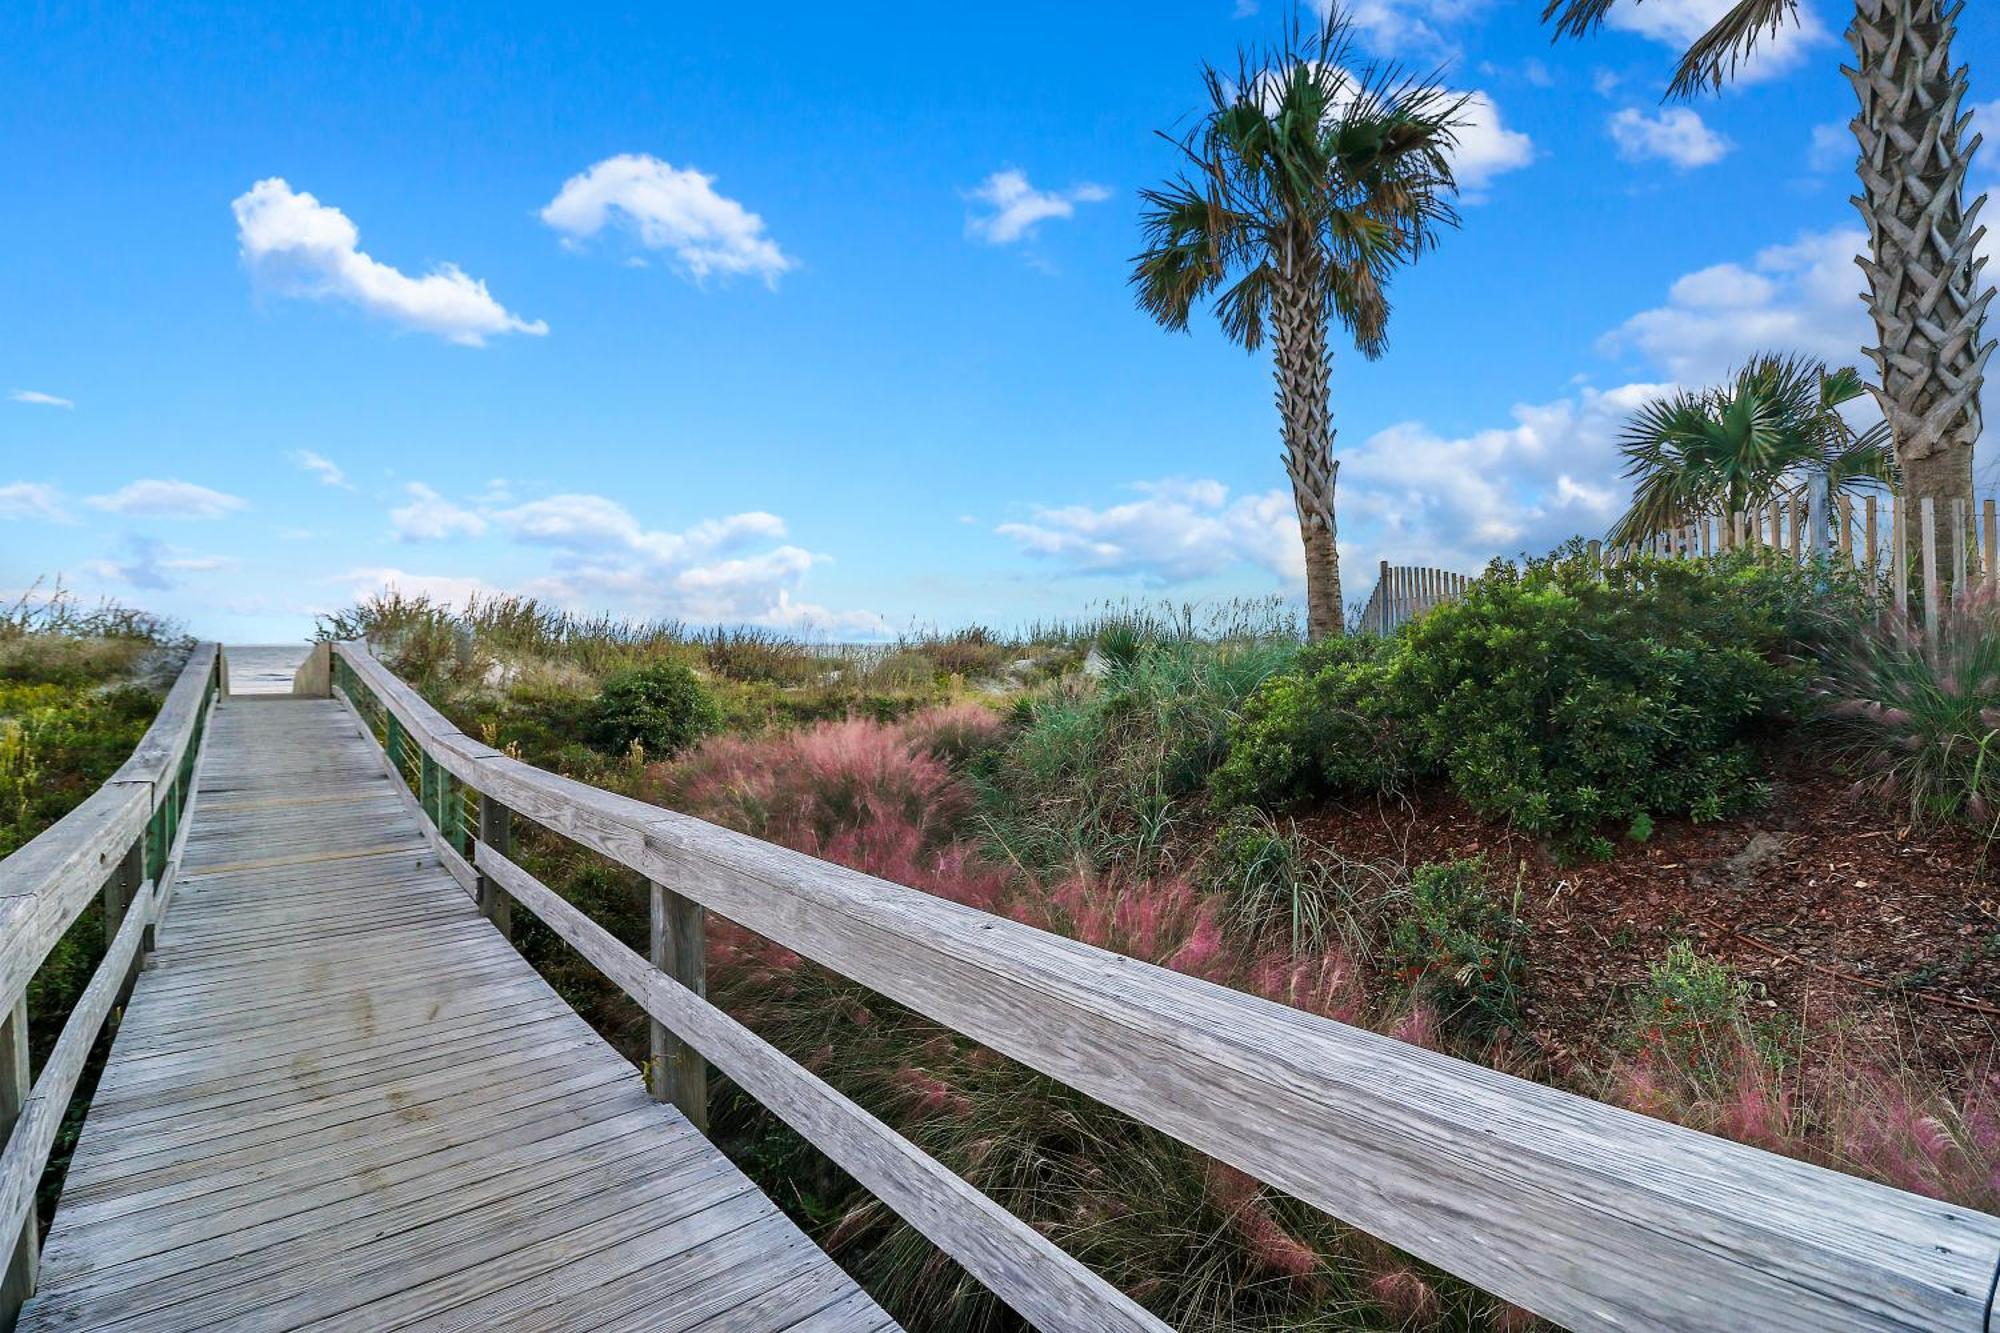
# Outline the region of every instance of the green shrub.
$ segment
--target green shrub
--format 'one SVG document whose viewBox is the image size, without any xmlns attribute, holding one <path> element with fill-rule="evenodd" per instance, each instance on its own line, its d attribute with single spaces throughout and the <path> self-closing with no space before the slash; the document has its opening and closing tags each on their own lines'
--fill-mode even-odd
<svg viewBox="0 0 2000 1333">
<path fill-rule="evenodd" d="M 1216 788 L 1219 798 L 1280 804 L 1342 792 L 1384 790 L 1409 777 L 1443 776 L 1481 815 L 1608 853 L 1599 828 L 1647 831 L 1656 815 L 1720 818 L 1768 797 L 1754 741 L 1806 702 L 1807 652 L 1836 620 L 1812 605 L 1813 574 L 1743 557 L 1709 561 L 1639 560 L 1602 571 L 1572 548 L 1520 566 L 1497 561 L 1467 593 L 1378 645 L 1360 644 L 1310 655 L 1301 672 L 1271 681 L 1250 704 Z"/>
<path fill-rule="evenodd" d="M 1211 783 L 1217 802 L 1225 806 L 1253 803 L 1282 807 L 1334 792 L 1386 793 L 1400 785 L 1409 767 L 1406 741 L 1387 692 L 1392 655 L 1385 639 L 1355 634 L 1302 649 L 1292 670 L 1269 679 L 1247 702 L 1224 763 L 1216 770 Z"/>
<path fill-rule="evenodd" d="M 1309 842 L 1294 825 L 1281 825 L 1269 815 L 1251 807 L 1238 807 L 1219 828 L 1202 864 L 1208 886 L 1225 899 L 1231 931 L 1257 941 L 1282 937 L 1294 954 L 1322 947 L 1336 938 L 1350 947 L 1359 937 L 1353 906 L 1360 891 L 1379 899 L 1383 877 L 1375 868 L 1343 859 L 1332 849 Z"/>
<path fill-rule="evenodd" d="M 617 674 L 607 681 L 590 711 L 590 740 L 607 753 L 623 752 L 637 743 L 649 757 L 662 758 L 681 751 L 721 724 L 721 712 L 708 689 L 689 667 L 674 661 L 662 661 Z"/>
<path fill-rule="evenodd" d="M 2000 610 L 1989 591 L 1959 599 L 1939 620 L 1934 637 L 1928 640 L 1921 628 L 1901 619 L 1866 626 L 1827 653 L 1827 673 L 1819 688 L 1827 706 L 1824 732 L 1837 762 L 1881 796 L 1907 805 L 1912 820 L 1963 821 L 1991 827 L 2000 813 Z"/>
<path fill-rule="evenodd" d="M 1477 1040 L 1520 1025 L 1521 953 L 1527 926 L 1514 912 L 1494 899 L 1482 861 L 1466 859 L 1421 866 L 1413 875 L 1402 908 L 1391 926 L 1384 958 L 1415 999 L 1436 1009 L 1442 1027 Z"/>
<path fill-rule="evenodd" d="M 1751 987 L 1721 962 L 1701 956 L 1685 939 L 1671 946 L 1665 958 L 1648 966 L 1648 983 L 1633 996 L 1633 1044 L 1645 1050 L 1657 1049 L 1680 1065 L 1698 1062 L 1705 1052 L 1720 1048 L 1717 1039 L 1748 1031 L 1746 1013 Z"/>
</svg>

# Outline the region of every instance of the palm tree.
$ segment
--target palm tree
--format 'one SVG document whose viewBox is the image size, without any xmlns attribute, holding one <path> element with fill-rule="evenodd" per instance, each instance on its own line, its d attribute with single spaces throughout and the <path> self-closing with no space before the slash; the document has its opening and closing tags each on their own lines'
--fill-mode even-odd
<svg viewBox="0 0 2000 1333">
<path fill-rule="evenodd" d="M 1204 68 L 1207 105 L 1185 137 L 1166 136 L 1183 156 L 1183 173 L 1159 189 L 1142 191 L 1144 249 L 1135 257 L 1132 281 L 1139 306 L 1169 330 L 1186 330 L 1195 304 L 1209 298 L 1225 336 L 1254 352 L 1271 336 L 1284 452 L 1304 544 L 1309 635 L 1317 639 L 1342 632 L 1343 610 L 1335 520 L 1336 465 L 1329 399 L 1329 328 L 1336 319 L 1365 357 L 1377 358 L 1386 346 L 1386 284 L 1396 268 L 1431 247 L 1440 228 L 1457 224 L 1448 157 L 1464 99 L 1393 69 L 1356 60 L 1346 20 L 1330 12 L 1323 26 L 1305 30 L 1295 16 L 1277 45 L 1240 53 L 1235 78 Z"/>
<path fill-rule="evenodd" d="M 1860 150 L 1857 167 L 1863 190 L 1855 199 L 1870 234 L 1870 255 L 1858 257 L 1880 345 L 1867 350 L 1881 382 L 1870 387 L 1888 425 L 1910 498 L 1933 498 L 1943 514 L 1952 500 L 1971 499 L 1973 451 L 1981 430 L 1979 395 L 1993 342 L 1981 342 L 1990 288 L 1981 291 L 1977 216 L 1985 196 L 1964 208 L 1964 178 L 1981 138 L 1964 136 L 1970 116 L 1961 109 L 1967 83 L 1965 66 L 1952 67 L 1949 50 L 1962 0 L 1858 0 L 1847 33 L 1856 64 L 1843 70 L 1860 99 L 1852 125 Z M 1684 97 L 1725 82 L 1762 39 L 1797 21 L 1797 0 L 1739 0 L 1687 50 L 1668 93 Z M 1548 0 L 1543 18 L 1554 20 L 1558 35 L 1581 36 L 1597 28 L 1615 0 Z M 1956 567 L 1948 550 L 1942 567 Z"/>
<path fill-rule="evenodd" d="M 1625 475 L 1635 482 L 1632 506 L 1607 535 L 1613 545 L 1635 544 L 1660 533 L 1682 529 L 1700 517 L 1750 512 L 1777 498 L 1796 496 L 1811 474 L 1825 472 L 1832 493 L 1893 484 L 1897 475 L 1886 422 L 1857 433 L 1839 410 L 1868 391 L 1852 366 L 1831 370 L 1813 358 L 1766 355 L 1749 362 L 1724 386 L 1658 398 L 1633 416 L 1619 442 L 1628 462 Z"/>
</svg>

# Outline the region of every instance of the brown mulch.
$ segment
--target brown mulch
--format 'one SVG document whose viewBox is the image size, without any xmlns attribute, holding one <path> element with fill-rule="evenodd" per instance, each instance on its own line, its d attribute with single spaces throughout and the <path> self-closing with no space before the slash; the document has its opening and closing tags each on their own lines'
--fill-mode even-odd
<svg viewBox="0 0 2000 1333">
<path fill-rule="evenodd" d="M 1600 1064 L 1634 987 L 1674 941 L 1686 939 L 1757 986 L 1757 1003 L 1887 1047 L 1890 1058 L 1949 1075 L 1988 1064 L 2000 1032 L 2000 846 L 1968 830 L 1917 828 L 1802 755 L 1780 761 L 1769 806 L 1741 817 L 1705 824 L 1663 820 L 1647 843 L 1621 842 L 1610 861 L 1560 860 L 1534 841 L 1481 821 L 1455 796 L 1432 792 L 1409 801 L 1322 810 L 1298 819 L 1301 831 L 1350 858 L 1418 863 L 1471 855 L 1483 856 L 1506 889 L 1519 877 L 1520 912 L 1530 925 L 1526 1011 L 1536 1043 L 1557 1066 Z"/>
</svg>

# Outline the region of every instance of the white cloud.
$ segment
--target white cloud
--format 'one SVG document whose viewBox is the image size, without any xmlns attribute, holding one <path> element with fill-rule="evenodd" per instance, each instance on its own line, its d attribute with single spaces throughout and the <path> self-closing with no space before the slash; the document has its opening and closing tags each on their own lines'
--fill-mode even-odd
<svg viewBox="0 0 2000 1333">
<path fill-rule="evenodd" d="M 788 532 L 781 518 L 759 510 L 703 521 L 679 531 L 648 528 L 624 505 L 600 494 L 564 493 L 490 512 L 488 519 L 517 544 L 548 552 L 548 572 L 520 584 L 520 591 L 581 611 L 612 609 L 621 614 L 677 618 L 703 624 L 753 625 L 790 630 L 875 637 L 888 631 L 881 617 L 867 610 L 833 611 L 798 597 L 808 574 L 829 558 L 784 541 Z"/>
<path fill-rule="evenodd" d="M 1404 422 L 1378 432 L 1344 455 L 1339 478 L 1343 557 L 1351 558 L 1349 596 L 1365 596 L 1378 559 L 1474 572 L 1495 556 L 1544 551 L 1573 535 L 1602 533 L 1623 509 L 1628 492 L 1615 439 L 1627 415 L 1669 385 L 1637 383 L 1602 392 L 1586 386 L 1572 396 L 1545 403 L 1515 405 L 1511 425 L 1444 437 L 1420 422 Z"/>
<path fill-rule="evenodd" d="M 390 518 L 392 529 L 398 540 L 405 542 L 441 541 L 456 537 L 478 537 L 487 530 L 487 520 L 478 513 L 453 503 L 425 484 L 411 481 L 404 488 L 410 502 L 391 511 Z"/>
<path fill-rule="evenodd" d="M 1712 164 L 1730 152 L 1731 144 L 1708 127 L 1697 112 L 1687 107 L 1670 107 L 1650 115 L 1630 106 L 1611 115 L 1607 121 L 1607 130 L 1617 146 L 1619 156 L 1628 161 L 1664 160 L 1683 170 Z"/>
<path fill-rule="evenodd" d="M 1046 220 L 1073 217 L 1077 203 L 1102 202 L 1110 197 L 1109 191 L 1100 185 L 1085 182 L 1062 191 L 1042 191 L 1033 187 L 1024 171 L 1010 167 L 992 173 L 979 186 L 965 193 L 968 202 L 986 206 L 982 211 L 967 212 L 966 236 L 998 246 L 1032 238 L 1038 224 Z"/>
<path fill-rule="evenodd" d="M 1315 7 L 1323 16 L 1334 7 L 1351 22 L 1363 42 L 1372 50 L 1385 55 L 1421 55 L 1440 58 L 1455 56 L 1459 49 L 1447 30 L 1458 22 L 1474 16 L 1487 8 L 1491 0 L 1347 0 L 1335 7 L 1330 0 L 1315 0 Z"/>
<path fill-rule="evenodd" d="M 39 391 L 23 389 L 14 389 L 9 396 L 12 401 L 24 404 L 56 407 L 67 409 L 74 408 L 75 404 L 69 399 Z"/>
<path fill-rule="evenodd" d="M 1809 169 L 1816 173 L 1827 173 L 1844 168 L 1851 169 L 1859 155 L 1858 145 L 1850 125 L 1844 121 L 1833 121 L 1812 126 L 1808 158 Z"/>
<path fill-rule="evenodd" d="M 28 519 L 63 523 L 74 522 L 57 488 L 46 484 L 27 482 L 0 483 L 0 519 Z"/>
<path fill-rule="evenodd" d="M 1623 81 L 1623 76 L 1616 71 L 1600 66 L 1593 70 L 1591 84 L 1593 90 L 1598 96 L 1608 98 L 1614 94 Z"/>
<path fill-rule="evenodd" d="M 1226 485 L 1214 480 L 1172 478 L 1132 485 L 1141 498 L 1099 509 L 1079 504 L 1035 507 L 1027 521 L 1001 523 L 994 530 L 1029 555 L 1062 568 L 1066 573 L 1134 576 L 1151 585 L 1168 585 L 1216 575 L 1246 564 L 1296 583 L 1303 579 L 1303 558 L 1290 491 L 1274 490 L 1232 498 Z"/>
<path fill-rule="evenodd" d="M 357 567 L 335 577 L 334 581 L 349 584 L 349 603 L 366 601 L 378 595 L 395 592 L 411 597 L 423 596 L 448 605 L 462 606 L 473 597 L 489 597 L 500 593 L 502 589 L 477 577 L 413 573 L 392 567 Z"/>
<path fill-rule="evenodd" d="M 1853 259 L 1868 248 L 1865 233 L 1856 228 L 1804 234 L 1796 242 L 1762 249 L 1749 266 L 1724 262 L 1686 275 L 1671 286 L 1666 304 L 1634 314 L 1601 342 L 1605 352 L 1635 351 L 1681 384 L 1699 385 L 1717 382 L 1751 356 L 1764 351 L 1802 352 L 1873 374 L 1860 349 L 1874 338 L 1861 295 L 1864 280 Z"/>
<path fill-rule="evenodd" d="M 1612 28 L 1628 31 L 1668 46 L 1677 57 L 1738 4 L 1738 0 L 1621 0 L 1607 13 L 1606 22 Z M 1746 83 L 1774 78 L 1794 68 L 1830 37 L 1809 2 L 1795 8 L 1796 23 L 1786 20 L 1775 35 L 1767 31 L 1759 35 L 1756 53 L 1736 69 L 1731 82 Z"/>
<path fill-rule="evenodd" d="M 149 591 L 167 590 L 179 586 L 181 574 L 211 572 L 235 567 L 236 562 L 228 557 L 191 555 L 153 538 L 132 535 L 124 541 L 125 559 L 97 559 L 84 562 L 85 570 L 98 578 Z"/>
<path fill-rule="evenodd" d="M 567 245 L 592 237 L 611 225 L 620 225 L 648 249 L 671 252 L 685 272 L 699 281 L 713 274 L 760 276 L 770 285 L 797 264 L 766 234 L 763 219 L 714 189 L 715 178 L 692 168 L 682 169 L 645 154 L 623 154 L 605 159 L 569 179 L 540 215 L 546 224 L 563 233 Z"/>
<path fill-rule="evenodd" d="M 1451 155 L 1454 176 L 1461 190 L 1475 199 L 1495 177 L 1533 162 L 1534 148 L 1530 135 L 1503 127 L 1498 106 L 1488 94 L 1480 91 L 1465 93 L 1464 122 L 1456 131 L 1457 141 Z"/>
<path fill-rule="evenodd" d="M 85 503 L 99 510 L 134 517 L 181 519 L 215 519 L 247 508 L 249 503 L 240 497 L 195 484 L 176 480 L 142 479 L 131 483 L 112 493 L 88 497 Z"/>
<path fill-rule="evenodd" d="M 288 452 L 287 457 L 296 467 L 317 477 L 324 486 L 350 490 L 354 489 L 341 468 L 330 460 L 312 450 L 301 449 Z"/>
<path fill-rule="evenodd" d="M 507 311 L 489 294 L 486 285 L 448 262 L 417 279 L 358 250 L 359 228 L 339 209 L 320 203 L 311 193 L 295 192 L 282 177 L 261 180 L 232 202 L 242 257 L 256 278 L 271 289 L 287 296 L 341 299 L 403 326 L 436 335 L 462 345 L 481 346 L 487 337 L 506 333 L 547 334 L 545 322 L 525 320 Z"/>
</svg>

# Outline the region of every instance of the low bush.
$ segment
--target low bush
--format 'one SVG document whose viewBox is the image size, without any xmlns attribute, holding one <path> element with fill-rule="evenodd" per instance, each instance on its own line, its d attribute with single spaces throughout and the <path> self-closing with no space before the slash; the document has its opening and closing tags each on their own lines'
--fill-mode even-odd
<svg viewBox="0 0 2000 1333">
<path fill-rule="evenodd" d="M 1648 982 L 1634 994 L 1630 1042 L 1636 1047 L 1660 1050 L 1683 1066 L 1695 1065 L 1715 1051 L 1729 1048 L 1730 1039 L 1751 1033 L 1746 1009 L 1751 987 L 1723 964 L 1698 954 L 1688 941 L 1673 944 L 1663 959 L 1648 966 Z"/>
<path fill-rule="evenodd" d="M 1810 651 L 1835 625 L 1815 572 L 1744 556 L 1702 561 L 1641 559 L 1604 570 L 1573 548 L 1519 566 L 1498 561 L 1465 594 L 1381 643 L 1363 642 L 1302 654 L 1300 670 L 1270 681 L 1250 702 L 1216 786 L 1219 798 L 1275 805 L 1341 793 L 1381 791 L 1412 777 L 1444 777 L 1482 815 L 1601 852 L 1610 850 L 1598 832 L 1608 827 L 1644 832 L 1658 815 L 1714 819 L 1759 803 L 1768 795 L 1754 742 L 1806 701 Z"/>
<path fill-rule="evenodd" d="M 1824 735 L 1836 760 L 1877 796 L 1904 804 L 1913 820 L 1963 821 L 1990 827 L 2000 818 L 2000 607 L 1991 591 L 1982 590 L 1957 598 L 1940 617 L 1933 635 L 1902 617 L 1865 625 L 1826 652 L 1827 671 L 1819 689 L 1826 708 Z"/>
<path fill-rule="evenodd" d="M 1494 897 L 1483 863 L 1473 859 L 1423 865 L 1412 876 L 1402 908 L 1390 928 L 1384 959 L 1415 1001 L 1430 1008 L 1446 1030 L 1478 1041 L 1519 1026 L 1523 967 L 1521 952 L 1526 933 L 1525 922 Z"/>
<path fill-rule="evenodd" d="M 682 751 L 721 725 L 722 715 L 709 689 L 687 666 L 675 661 L 661 661 L 614 675 L 605 684 L 590 711 L 589 738 L 599 749 L 616 754 L 637 745 L 648 755 L 663 758 Z"/>
</svg>

